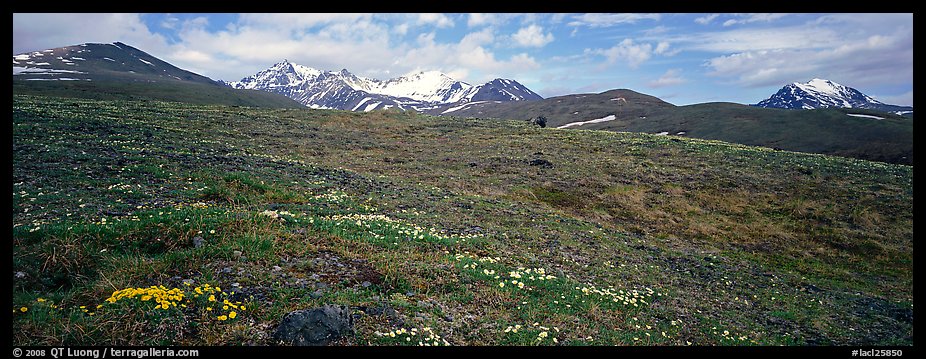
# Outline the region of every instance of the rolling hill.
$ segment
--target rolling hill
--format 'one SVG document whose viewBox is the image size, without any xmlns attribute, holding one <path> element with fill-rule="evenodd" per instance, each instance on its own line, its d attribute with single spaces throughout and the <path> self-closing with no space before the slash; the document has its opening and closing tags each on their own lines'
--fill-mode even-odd
<svg viewBox="0 0 926 359">
<path fill-rule="evenodd" d="M 790 110 L 766 108 L 728 103 L 710 103 L 682 106 L 676 106 L 654 97 L 627 90 L 612 90 L 598 94 L 570 95 L 529 102 L 507 103 L 484 102 L 449 111 L 434 111 L 438 114 L 461 117 L 497 118 L 526 120 L 538 116 L 547 117 L 547 127 L 638 132 L 717 140 L 794 151 L 835 155 L 894 163 L 913 164 L 913 119 L 876 110 L 832 108 L 808 110 Z"/>
</svg>

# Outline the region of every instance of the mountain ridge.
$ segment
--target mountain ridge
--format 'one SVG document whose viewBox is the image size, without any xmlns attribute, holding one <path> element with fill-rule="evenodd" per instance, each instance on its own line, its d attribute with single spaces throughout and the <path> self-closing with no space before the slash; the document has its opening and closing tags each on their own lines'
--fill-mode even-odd
<svg viewBox="0 0 926 359">
<path fill-rule="evenodd" d="M 900 115 L 913 111 L 913 107 L 886 104 L 871 97 L 854 88 L 842 85 L 826 79 L 815 78 L 805 83 L 796 82 L 786 85 L 770 97 L 754 105 L 758 107 L 790 109 L 816 109 L 833 107 L 871 109 L 895 113 Z"/>
<path fill-rule="evenodd" d="M 229 88 L 207 77 L 180 68 L 134 47 L 121 42 L 108 43 L 87 43 L 29 52 L 13 55 L 13 88 L 15 94 L 29 94 L 59 97 L 72 97 L 102 99 L 142 99 L 207 104 L 268 107 L 299 107 L 298 103 L 286 97 L 261 91 L 237 90 Z"/>
<path fill-rule="evenodd" d="M 234 82 L 222 81 L 225 85 L 239 89 L 251 89 L 275 92 L 291 98 L 311 108 L 337 109 L 355 111 L 395 108 L 406 110 L 426 111 L 444 105 L 466 103 L 476 101 L 529 101 L 543 98 L 515 80 L 498 78 L 481 85 L 474 85 L 456 80 L 438 71 L 417 71 L 387 80 L 381 80 L 357 76 L 346 69 L 338 71 L 323 71 L 297 64 L 285 59 L 264 70 Z"/>
</svg>

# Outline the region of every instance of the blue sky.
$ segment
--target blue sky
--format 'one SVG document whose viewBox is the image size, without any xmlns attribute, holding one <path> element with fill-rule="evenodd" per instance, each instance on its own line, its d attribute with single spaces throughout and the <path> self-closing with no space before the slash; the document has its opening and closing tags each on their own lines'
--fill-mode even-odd
<svg viewBox="0 0 926 359">
<path fill-rule="evenodd" d="M 516 79 L 544 97 L 625 88 L 652 95 L 678 105 L 715 101 L 755 103 L 769 96 L 785 84 L 823 78 L 853 87 L 886 103 L 913 105 L 913 14 L 679 14 L 657 13 L 606 14 L 341 14 L 13 14 L 13 54 L 89 42 L 124 42 L 185 69 L 216 79 L 233 81 L 249 76 L 283 59 L 322 70 L 347 69 L 360 76 L 387 79 L 420 70 L 439 70 L 458 80 L 476 84 L 498 77 Z"/>
</svg>

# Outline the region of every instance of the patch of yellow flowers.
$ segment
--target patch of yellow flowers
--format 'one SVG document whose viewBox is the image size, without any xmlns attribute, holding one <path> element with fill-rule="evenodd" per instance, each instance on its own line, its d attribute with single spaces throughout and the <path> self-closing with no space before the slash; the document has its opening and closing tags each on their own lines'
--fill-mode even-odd
<svg viewBox="0 0 926 359">
<path fill-rule="evenodd" d="M 178 288 L 167 289 L 165 286 L 153 286 L 146 288 L 128 288 L 116 291 L 105 301 L 113 304 L 121 300 L 128 300 L 137 299 L 143 302 L 154 301 L 156 309 L 166 310 L 178 306 L 176 305 L 184 300 L 185 293 Z"/>
<path fill-rule="evenodd" d="M 219 321 L 234 319 L 238 316 L 238 311 L 245 311 L 246 307 L 240 302 L 233 302 L 226 299 L 219 300 L 216 295 L 225 296 L 229 294 L 222 291 L 220 287 L 207 284 L 193 287 L 190 282 L 184 282 L 185 286 L 192 287 L 190 294 L 179 288 L 167 288 L 163 286 L 152 286 L 145 288 L 128 288 L 116 291 L 105 301 L 111 304 L 121 301 L 132 300 L 154 303 L 153 309 L 160 310 L 168 310 L 172 308 L 186 308 L 195 302 L 204 302 L 205 314 Z M 222 307 L 223 313 L 218 315 L 213 314 L 213 307 Z"/>
</svg>

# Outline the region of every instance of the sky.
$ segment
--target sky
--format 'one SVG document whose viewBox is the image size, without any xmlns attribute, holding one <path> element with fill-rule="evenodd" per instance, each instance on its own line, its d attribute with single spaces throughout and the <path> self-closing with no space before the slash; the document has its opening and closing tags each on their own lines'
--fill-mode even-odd
<svg viewBox="0 0 926 359">
<path fill-rule="evenodd" d="M 120 41 L 187 70 L 218 80 L 237 81 L 284 60 L 322 70 L 347 69 L 356 75 L 384 80 L 417 71 L 440 71 L 458 80 L 477 85 L 495 78 L 513 78 L 544 97 L 578 93 L 597 93 L 620 87 L 655 96 L 677 105 L 719 101 L 752 104 L 767 98 L 786 84 L 822 78 L 849 86 L 888 104 L 913 105 L 913 14 L 907 14 L 659 13 L 508 14 L 504 13 L 312 14 L 195 14 L 191 13 L 47 14 L 13 14 L 13 54 L 91 42 L 106 43 Z"/>
</svg>

